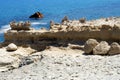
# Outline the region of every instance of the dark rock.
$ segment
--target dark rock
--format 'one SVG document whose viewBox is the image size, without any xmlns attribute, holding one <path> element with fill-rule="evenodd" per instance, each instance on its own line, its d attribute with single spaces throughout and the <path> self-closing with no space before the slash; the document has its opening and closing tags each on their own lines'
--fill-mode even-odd
<svg viewBox="0 0 120 80">
<path fill-rule="evenodd" d="M 28 18 L 43 18 L 43 14 L 39 12 L 37 12 L 35 13 Z"/>
<path fill-rule="evenodd" d="M 120 45 L 118 43 L 114 42 L 111 44 L 111 46 L 109 52 L 110 55 L 120 54 Z"/>
<path fill-rule="evenodd" d="M 64 23 L 62 22 L 69 21 L 68 17 L 66 15 L 62 20 L 61 22 Z"/>
<path fill-rule="evenodd" d="M 88 54 L 92 53 L 94 48 L 100 43 L 96 42 L 98 41 L 94 39 L 90 39 L 86 41 L 84 48 L 85 53 Z"/>
<path fill-rule="evenodd" d="M 50 21 L 50 26 L 53 26 L 55 24 L 54 21 Z"/>
<path fill-rule="evenodd" d="M 86 22 L 86 18 L 82 18 L 78 21 L 81 23 L 85 23 Z"/>
</svg>

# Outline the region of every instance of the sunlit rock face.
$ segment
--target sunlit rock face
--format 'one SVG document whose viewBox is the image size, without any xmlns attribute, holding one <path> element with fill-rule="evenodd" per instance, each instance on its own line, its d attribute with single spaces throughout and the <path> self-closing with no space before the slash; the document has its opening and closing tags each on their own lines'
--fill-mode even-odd
<svg viewBox="0 0 120 80">
<path fill-rule="evenodd" d="M 50 28 L 50 30 L 40 29 L 42 30 L 35 30 L 30 28 L 30 22 L 21 23 L 17 23 L 13 22 L 9 25 L 11 25 L 11 30 L 9 30 L 5 33 L 4 37 L 5 35 L 5 41 L 8 42 L 32 42 L 30 43 L 40 42 L 40 41 L 45 39 L 50 40 L 52 39 L 57 40 L 77 40 L 82 41 L 80 40 L 85 40 L 85 41 L 91 38 L 98 40 L 109 41 L 120 41 L 120 18 L 107 18 L 107 21 L 106 18 L 102 18 L 104 19 L 90 20 L 92 21 L 86 21 L 83 23 L 82 23 L 78 20 L 74 20 L 72 21 L 68 19 L 64 20 L 60 25 L 60 23 L 56 23 L 52 21 L 49 23 L 51 23 Z"/>
<path fill-rule="evenodd" d="M 11 22 L 10 23 L 11 30 L 30 30 L 31 23 L 28 21 L 24 22 L 20 22 L 16 23 L 15 21 Z"/>
</svg>

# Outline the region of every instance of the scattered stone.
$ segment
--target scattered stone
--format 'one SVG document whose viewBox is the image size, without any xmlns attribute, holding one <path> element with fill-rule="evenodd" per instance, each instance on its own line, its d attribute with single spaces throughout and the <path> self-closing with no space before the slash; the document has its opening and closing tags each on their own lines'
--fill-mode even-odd
<svg viewBox="0 0 120 80">
<path fill-rule="evenodd" d="M 99 43 L 93 50 L 93 54 L 98 55 L 103 55 L 107 54 L 110 48 L 109 44 L 105 41 L 103 41 Z"/>
<path fill-rule="evenodd" d="M 40 61 L 42 59 L 42 55 L 41 55 L 37 53 L 31 55 L 30 56 L 24 57 L 23 57 L 19 60 L 21 60 L 19 66 L 20 67 L 25 66 L 23 65 L 28 65 L 35 62 Z"/>
<path fill-rule="evenodd" d="M 114 42 L 111 44 L 111 46 L 109 52 L 110 55 L 120 54 L 120 45 L 118 43 Z"/>
<path fill-rule="evenodd" d="M 90 39 L 86 41 L 84 48 L 85 53 L 89 54 L 92 53 L 94 47 L 95 48 L 99 43 L 94 39 Z"/>
<path fill-rule="evenodd" d="M 86 19 L 84 18 L 82 18 L 78 21 L 81 23 L 85 23 L 86 21 Z"/>
<path fill-rule="evenodd" d="M 35 13 L 28 18 L 43 18 L 44 17 L 42 13 L 38 12 Z"/>
<path fill-rule="evenodd" d="M 102 26 L 101 29 L 102 30 L 111 30 L 112 28 L 110 25 L 104 24 L 102 25 L 100 26 Z"/>
<path fill-rule="evenodd" d="M 108 21 L 110 20 L 107 18 L 105 18 L 106 23 Z"/>
<path fill-rule="evenodd" d="M 13 43 L 12 43 L 8 45 L 6 49 L 8 51 L 16 51 L 17 50 L 17 46 Z"/>
<path fill-rule="evenodd" d="M 66 21 L 69 21 L 68 17 L 66 16 L 62 19 L 62 23 Z"/>
<path fill-rule="evenodd" d="M 55 24 L 54 21 L 50 21 L 50 26 L 53 26 Z"/>
<path fill-rule="evenodd" d="M 116 24 L 115 24 L 112 29 L 115 31 L 120 31 L 120 25 Z"/>
</svg>

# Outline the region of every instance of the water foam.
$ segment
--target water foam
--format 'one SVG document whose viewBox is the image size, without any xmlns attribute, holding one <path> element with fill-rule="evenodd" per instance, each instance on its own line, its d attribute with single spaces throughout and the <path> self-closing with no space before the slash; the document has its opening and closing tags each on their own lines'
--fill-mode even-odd
<svg viewBox="0 0 120 80">
<path fill-rule="evenodd" d="M 0 34 L 4 33 L 5 32 L 10 29 L 10 25 L 3 25 L 0 29 Z M 31 25 L 46 25 L 48 23 L 40 22 L 31 22 Z"/>
<path fill-rule="evenodd" d="M 5 25 L 1 27 L 0 30 L 0 34 L 4 33 L 5 32 L 10 29 L 10 25 Z"/>
<path fill-rule="evenodd" d="M 33 22 L 30 24 L 35 25 L 46 25 L 48 23 L 40 22 Z"/>
</svg>

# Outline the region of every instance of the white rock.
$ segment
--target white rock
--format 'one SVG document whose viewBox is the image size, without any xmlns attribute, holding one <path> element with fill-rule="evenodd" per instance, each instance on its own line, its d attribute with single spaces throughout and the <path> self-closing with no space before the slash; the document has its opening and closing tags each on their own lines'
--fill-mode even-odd
<svg viewBox="0 0 120 80">
<path fill-rule="evenodd" d="M 6 51 L 16 51 L 17 50 L 17 46 L 13 43 L 12 43 L 8 45 L 6 49 L 8 50 Z"/>
<path fill-rule="evenodd" d="M 120 54 L 120 45 L 118 43 L 114 42 L 113 44 L 112 42 L 109 52 L 110 55 Z"/>
<path fill-rule="evenodd" d="M 90 39 L 86 41 L 84 48 L 85 53 L 89 54 L 90 53 L 93 51 L 93 47 L 94 49 L 96 45 L 97 46 L 99 43 L 94 39 Z"/>
<path fill-rule="evenodd" d="M 10 69 L 17 68 L 19 67 L 19 59 L 16 58 L 11 56 L 0 56 L 0 71 L 6 71 Z"/>
<path fill-rule="evenodd" d="M 93 54 L 97 55 L 98 54 L 107 54 L 110 48 L 110 47 L 106 41 L 101 41 L 103 42 L 99 42 L 101 43 L 97 45 L 93 50 Z"/>
<path fill-rule="evenodd" d="M 80 45 L 72 44 L 68 44 L 68 47 L 72 49 L 83 49 L 84 47 Z"/>
</svg>

